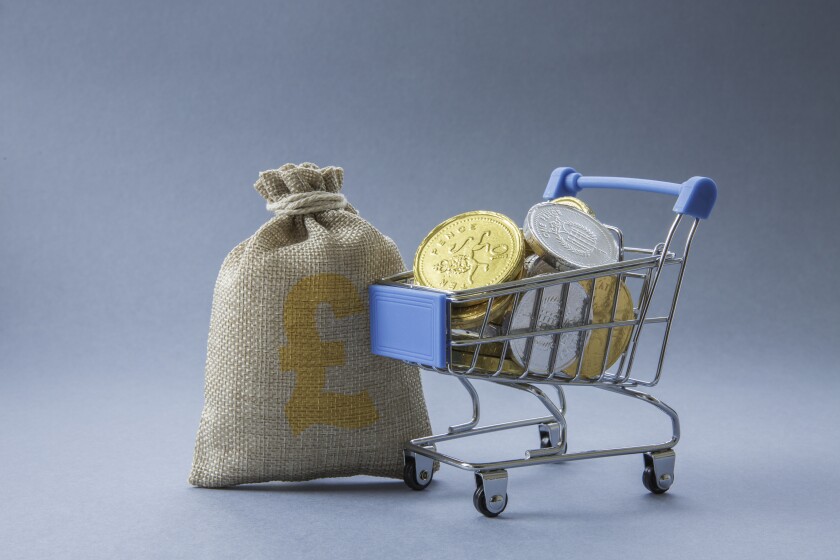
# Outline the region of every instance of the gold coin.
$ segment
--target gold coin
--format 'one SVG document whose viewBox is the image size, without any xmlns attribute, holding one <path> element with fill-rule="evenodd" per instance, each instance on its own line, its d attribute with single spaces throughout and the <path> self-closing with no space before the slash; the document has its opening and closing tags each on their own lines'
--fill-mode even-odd
<svg viewBox="0 0 840 560">
<path fill-rule="evenodd" d="M 433 229 L 421 243 L 415 255 L 414 264 L 415 282 L 420 285 L 447 290 L 460 290 L 483 287 L 505 282 L 516 278 L 522 272 L 525 242 L 520 229 L 510 218 L 498 213 L 487 211 L 472 211 L 450 218 Z"/>
<path fill-rule="evenodd" d="M 582 201 L 576 197 L 566 196 L 568 197 L 561 197 L 554 199 L 550 201 L 551 203 L 568 205 L 584 212 L 588 214 L 594 218 L 595 214 L 589 206 Z"/>
<path fill-rule="evenodd" d="M 459 304 L 454 304 L 452 310 L 451 324 L 454 328 L 465 329 L 473 329 L 481 326 L 483 322 L 484 317 L 487 312 L 487 300 L 485 299 L 476 304 L 474 303 L 457 305 Z M 507 296 L 497 297 L 491 306 L 488 323 L 500 323 L 502 319 L 510 310 L 513 299 L 513 294 Z M 516 277 L 509 280 L 518 280 L 524 277 L 524 265 Z"/>
<path fill-rule="evenodd" d="M 486 301 L 478 304 L 461 307 L 457 307 L 453 306 L 451 321 L 453 327 L 467 329 L 478 327 L 482 324 L 485 315 L 487 311 L 487 306 Z M 489 322 L 498 322 L 505 314 L 509 309 L 512 302 L 512 295 L 496 298 L 491 306 Z"/>
<path fill-rule="evenodd" d="M 524 258 L 526 259 L 530 256 L 535 254 L 533 250 L 527 242 L 526 241 L 524 248 Z M 521 227 L 520 230 L 521 234 L 522 233 L 524 240 L 524 232 Z"/>
<path fill-rule="evenodd" d="M 502 333 L 502 327 L 497 324 L 492 323 L 488 323 L 484 336 L 480 338 L 478 332 L 469 330 L 453 329 L 452 334 L 452 340 L 460 342 L 479 342 L 484 338 L 495 337 Z M 489 343 L 485 342 L 479 345 L 455 347 L 454 350 L 471 355 L 476 347 L 479 347 L 479 355 L 497 358 L 501 356 L 503 346 L 503 342 L 497 342 Z"/>
<path fill-rule="evenodd" d="M 476 360 L 476 371 L 473 373 L 486 373 L 490 374 L 495 373 L 499 366 L 499 357 L 479 354 Z M 474 354 L 472 351 L 453 350 L 451 354 L 451 361 L 453 365 L 462 368 L 467 368 L 471 367 Z M 524 372 L 524 368 L 509 358 L 504 360 L 502 368 L 502 375 L 508 375 L 519 376 Z"/>
<path fill-rule="evenodd" d="M 600 377 L 609 332 L 608 328 L 592 329 L 584 350 L 581 376 L 588 379 Z M 593 324 L 610 323 L 617 277 L 599 277 L 595 283 L 595 291 L 592 307 Z M 605 367 L 610 367 L 626 350 L 633 330 L 631 326 L 613 328 L 611 337 L 609 355 Z M 622 281 L 618 294 L 618 302 L 616 309 L 615 321 L 627 321 L 635 319 L 632 295 L 626 285 Z M 562 371 L 574 377 L 577 369 L 578 360 L 576 359 L 570 366 Z M 587 280 L 579 282 L 591 295 L 592 289 L 592 280 Z"/>
</svg>

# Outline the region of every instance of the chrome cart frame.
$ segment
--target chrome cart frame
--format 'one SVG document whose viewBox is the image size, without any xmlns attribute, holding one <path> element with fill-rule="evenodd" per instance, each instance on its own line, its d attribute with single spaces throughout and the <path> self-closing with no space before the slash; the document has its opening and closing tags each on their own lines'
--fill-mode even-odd
<svg viewBox="0 0 840 560">
<path fill-rule="evenodd" d="M 454 291 L 445 291 L 414 285 L 411 271 L 381 280 L 370 288 L 372 349 L 377 354 L 397 358 L 421 368 L 456 377 L 472 398 L 472 417 L 468 422 L 451 426 L 446 433 L 411 440 L 405 447 L 405 483 L 419 491 L 431 484 L 436 461 L 476 473 L 475 508 L 483 514 L 495 518 L 507 505 L 507 470 L 525 466 L 640 453 L 644 459 L 643 483 L 651 493 L 665 493 L 674 482 L 675 447 L 680 437 L 679 417 L 672 407 L 637 388 L 655 386 L 660 379 L 688 255 L 700 220 L 708 217 L 716 199 L 716 185 L 709 179 L 696 177 L 682 184 L 619 178 L 583 177 L 570 168 L 559 168 L 552 175 L 543 198 L 574 195 L 582 188 L 615 188 L 658 192 L 678 196 L 674 219 L 663 242 L 652 249 L 624 248 L 620 230 L 610 227 L 621 248 L 619 262 L 603 266 L 542 275 L 483 288 Z M 667 441 L 645 445 L 567 453 L 567 404 L 563 386 L 590 386 L 645 402 L 669 417 L 673 431 Z M 545 287 L 562 286 L 561 319 L 565 315 L 565 297 L 571 283 L 589 281 L 594 288 L 595 279 L 609 277 L 614 288 L 610 321 L 593 323 L 592 299 L 587 300 L 584 316 L 589 319 L 582 325 L 540 329 L 536 324 Z M 484 463 L 467 461 L 439 452 L 435 444 L 464 437 L 529 426 L 538 426 L 540 448 L 525 450 L 525 457 Z M 587 333 L 606 328 L 606 344 L 600 370 L 596 375 L 582 375 L 585 336 L 578 336 L 577 361 L 575 373 L 559 371 L 536 372 L 531 369 L 532 348 L 536 337 L 554 336 L 549 364 L 553 364 L 561 334 L 572 332 Z M 479 427 L 480 400 L 471 380 L 487 381 L 530 393 L 540 401 L 549 414 L 545 416 Z M 507 320 L 499 332 L 489 332 L 491 309 L 498 298 L 513 297 L 512 310 L 529 290 L 535 292 L 530 328 L 513 330 Z M 640 340 L 650 324 L 664 324 L 664 332 L 651 335 L 659 352 L 655 369 L 647 375 L 636 375 L 634 371 Z M 473 338 L 458 337 L 451 321 L 453 306 L 486 305 L 484 317 Z M 677 267 L 667 312 L 651 317 L 650 308 L 664 269 Z M 633 320 L 616 320 L 620 287 L 630 278 L 639 284 Z M 613 367 L 606 367 L 616 328 L 632 328 L 627 347 Z M 508 368 L 511 340 L 526 339 L 525 349 L 519 370 Z M 482 357 L 482 348 L 501 344 L 501 358 L 493 358 L 494 368 Z M 676 252 L 672 250 L 677 233 L 687 227 L 684 245 Z M 551 385 L 556 393 L 556 403 L 539 385 Z M 409 336 L 398 334 L 410 325 Z"/>
</svg>

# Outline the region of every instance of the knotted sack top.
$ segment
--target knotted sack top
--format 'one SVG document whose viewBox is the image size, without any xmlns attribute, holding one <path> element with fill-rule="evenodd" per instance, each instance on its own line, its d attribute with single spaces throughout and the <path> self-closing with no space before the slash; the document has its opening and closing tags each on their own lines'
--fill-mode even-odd
<svg viewBox="0 0 840 560">
<path fill-rule="evenodd" d="M 343 194 L 339 193 L 343 180 L 343 169 L 333 166 L 321 168 L 311 163 L 293 164 L 289 163 L 277 169 L 261 172 L 254 187 L 267 201 L 266 208 L 279 216 L 307 215 L 330 210 L 340 210 L 345 209 L 356 213 Z"/>
</svg>

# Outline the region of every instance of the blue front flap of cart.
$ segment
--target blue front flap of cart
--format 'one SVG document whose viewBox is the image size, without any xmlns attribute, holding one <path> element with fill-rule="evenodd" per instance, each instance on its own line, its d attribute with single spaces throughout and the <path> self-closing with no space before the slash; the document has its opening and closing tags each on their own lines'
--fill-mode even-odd
<svg viewBox="0 0 840 560">
<path fill-rule="evenodd" d="M 373 284 L 369 289 L 371 341 L 371 349 L 374 354 L 440 368 L 446 368 L 446 358 L 447 308 L 445 294 L 397 286 Z"/>
</svg>

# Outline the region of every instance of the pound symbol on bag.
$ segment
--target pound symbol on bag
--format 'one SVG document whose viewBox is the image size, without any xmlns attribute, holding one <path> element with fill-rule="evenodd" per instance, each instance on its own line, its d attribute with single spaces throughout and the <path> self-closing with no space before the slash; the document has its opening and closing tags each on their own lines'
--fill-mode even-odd
<svg viewBox="0 0 840 560">
<path fill-rule="evenodd" d="M 294 435 L 298 435 L 309 427 L 317 424 L 352 429 L 358 429 L 374 424 L 379 416 L 368 391 L 351 394 L 331 392 L 325 389 L 327 368 L 345 365 L 345 354 L 344 343 L 339 341 L 323 341 L 317 329 L 316 315 L 319 305 L 323 303 L 329 305 L 337 318 L 343 318 L 366 311 L 363 303 L 352 283 L 345 277 L 333 274 L 322 274 L 301 279 L 289 292 L 284 303 L 283 321 L 288 344 L 280 349 L 280 359 L 282 371 L 290 371 L 296 374 L 295 386 L 285 408 L 285 415 Z"/>
</svg>

